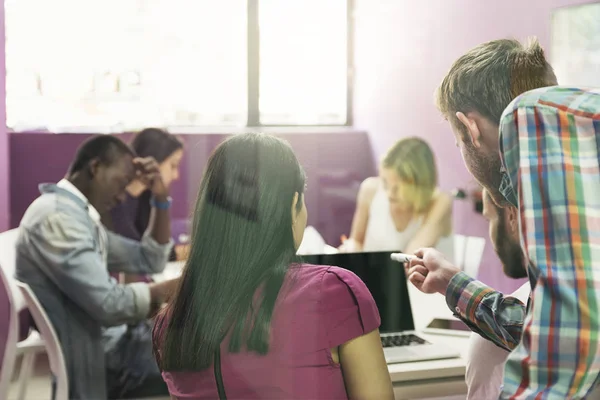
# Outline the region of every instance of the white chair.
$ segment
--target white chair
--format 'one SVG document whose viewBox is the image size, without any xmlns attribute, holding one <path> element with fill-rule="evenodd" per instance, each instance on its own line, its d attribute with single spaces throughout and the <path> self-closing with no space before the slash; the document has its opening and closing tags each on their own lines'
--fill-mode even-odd
<svg viewBox="0 0 600 400">
<path fill-rule="evenodd" d="M 56 388 L 54 400 L 68 400 L 68 380 L 65 362 L 59 340 L 53 327 L 46 313 L 33 292 L 29 286 L 23 283 L 19 282 L 17 284 L 20 289 L 23 296 L 38 329 L 43 337 L 49 361 L 50 368 L 56 379 Z"/>
<path fill-rule="evenodd" d="M 11 342 L 9 351 L 14 351 L 14 357 L 22 356 L 21 366 L 18 377 L 18 391 L 17 400 L 24 400 L 26 397 L 27 385 L 33 371 L 35 359 L 37 354 L 45 351 L 45 344 L 38 332 L 32 331 L 25 340 L 18 341 L 18 334 L 20 321 L 18 317 L 19 313 L 28 307 L 14 277 L 16 266 L 16 243 L 19 233 L 19 228 L 0 233 L 0 267 L 11 297 L 11 312 L 15 313 L 15 319 L 11 329 L 15 328 L 15 343 Z M 5 369 L 3 361 L 2 374 L 7 373 L 10 381 L 13 373 L 15 360 L 12 361 Z M 6 398 L 1 396 L 2 392 L 0 390 L 0 398 Z"/>
<path fill-rule="evenodd" d="M 455 265 L 460 268 L 468 275 L 476 279 L 477 277 L 486 242 L 485 238 L 481 237 L 458 235 L 454 235 L 454 249 Z"/>
<path fill-rule="evenodd" d="M 16 268 L 16 244 L 19 233 L 19 228 L 18 228 L 0 233 L 0 267 L 3 269 L 6 276 L 9 280 L 9 284 L 14 287 L 13 294 L 13 298 L 18 311 L 24 308 L 25 304 L 21 294 L 19 290 L 16 290 L 14 276 Z"/>
<path fill-rule="evenodd" d="M 13 294 L 9 282 L 1 268 L 0 270 L 0 340 L 5 342 L 0 344 L 0 356 L 2 356 L 0 360 L 0 399 L 4 399 L 8 398 L 8 393 L 14 367 L 18 337 L 18 315 L 14 303 Z"/>
</svg>

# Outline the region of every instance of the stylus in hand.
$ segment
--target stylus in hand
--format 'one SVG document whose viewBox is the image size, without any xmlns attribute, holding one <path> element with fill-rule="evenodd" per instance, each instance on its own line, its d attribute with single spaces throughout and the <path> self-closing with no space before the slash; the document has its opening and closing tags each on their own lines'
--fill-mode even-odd
<svg viewBox="0 0 600 400">
<path fill-rule="evenodd" d="M 408 263 L 413 259 L 418 258 L 414 255 L 412 255 L 401 253 L 392 253 L 391 255 L 391 259 L 398 262 L 403 263 Z"/>
</svg>

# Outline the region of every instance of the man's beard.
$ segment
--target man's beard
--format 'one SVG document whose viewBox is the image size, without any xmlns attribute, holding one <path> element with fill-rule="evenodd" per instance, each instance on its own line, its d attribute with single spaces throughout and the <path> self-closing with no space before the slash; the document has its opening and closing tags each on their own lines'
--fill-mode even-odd
<svg viewBox="0 0 600 400">
<path fill-rule="evenodd" d="M 498 255 L 501 261 L 505 275 L 514 279 L 527 278 L 527 270 L 525 266 L 525 258 L 521 246 L 513 240 L 506 238 L 498 248 Z"/>
</svg>

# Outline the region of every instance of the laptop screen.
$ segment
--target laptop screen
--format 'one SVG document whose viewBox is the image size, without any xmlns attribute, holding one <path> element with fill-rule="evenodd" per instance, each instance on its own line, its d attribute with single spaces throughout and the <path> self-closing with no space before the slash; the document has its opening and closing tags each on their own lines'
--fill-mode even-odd
<svg viewBox="0 0 600 400">
<path fill-rule="evenodd" d="M 381 319 L 380 333 L 414 330 L 414 323 L 409 298 L 406 278 L 403 265 L 390 259 L 391 252 L 363 252 L 361 253 L 347 253 L 312 255 L 305 255 L 301 257 L 304 262 L 311 264 L 335 266 L 349 270 L 360 277 L 370 291 L 377 305 Z"/>
</svg>

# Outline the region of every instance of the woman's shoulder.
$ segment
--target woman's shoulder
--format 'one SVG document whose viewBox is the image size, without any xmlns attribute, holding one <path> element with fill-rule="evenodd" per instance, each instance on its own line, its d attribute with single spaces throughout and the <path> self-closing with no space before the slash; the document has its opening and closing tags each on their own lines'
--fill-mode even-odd
<svg viewBox="0 0 600 400">
<path fill-rule="evenodd" d="M 362 280 L 354 273 L 346 269 L 335 266 L 328 266 L 308 264 L 299 264 L 294 270 L 293 274 L 293 279 L 304 292 L 312 291 L 318 295 L 321 301 L 333 302 L 354 299 L 355 302 L 367 304 L 371 302 L 374 306 L 374 301 L 370 292 Z"/>
<path fill-rule="evenodd" d="M 433 204 L 437 203 L 452 204 L 453 200 L 453 196 L 449 193 L 439 188 L 437 188 L 434 192 L 432 199 Z"/>
<path fill-rule="evenodd" d="M 356 281 L 363 282 L 356 274 L 346 269 L 335 266 L 325 265 L 320 265 L 305 263 L 300 263 L 291 268 L 293 279 L 299 281 L 313 281 L 316 283 L 322 284 L 325 279 L 329 277 L 335 277 L 343 281 L 352 283 Z"/>
<path fill-rule="evenodd" d="M 367 177 L 361 184 L 359 188 L 358 197 L 358 202 L 365 203 L 370 203 L 374 197 L 381 185 L 381 179 L 378 177 Z"/>
<path fill-rule="evenodd" d="M 376 176 L 372 176 L 374 177 L 369 177 L 367 178 L 361 183 L 359 191 L 362 193 L 367 194 L 374 194 L 379 188 L 381 184 L 381 178 L 380 178 Z"/>
<path fill-rule="evenodd" d="M 328 347 L 333 348 L 380 326 L 380 318 L 377 306 L 370 292 L 362 280 L 354 273 L 346 269 L 334 266 L 322 266 L 303 264 L 300 269 L 302 277 L 308 277 L 313 284 L 312 288 L 319 289 L 311 292 L 317 294 L 315 299 L 319 305 L 318 312 L 319 323 L 325 324 L 329 341 Z"/>
</svg>

